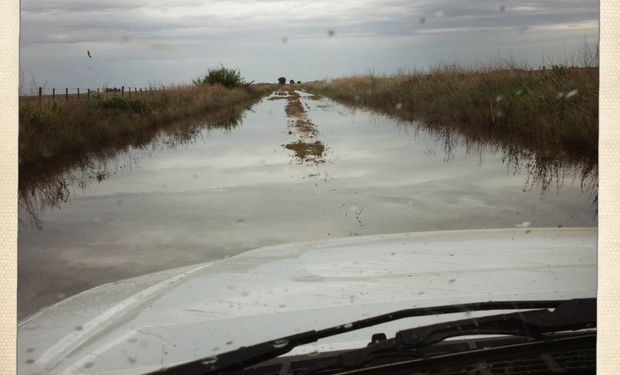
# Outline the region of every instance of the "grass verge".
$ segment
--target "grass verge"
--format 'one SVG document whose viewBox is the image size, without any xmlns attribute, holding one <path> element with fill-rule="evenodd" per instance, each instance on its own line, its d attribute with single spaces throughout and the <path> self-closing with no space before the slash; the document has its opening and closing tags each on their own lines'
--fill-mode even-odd
<svg viewBox="0 0 620 375">
<path fill-rule="evenodd" d="M 246 87 L 226 88 L 219 85 L 201 85 L 193 87 L 181 87 L 137 95 L 106 94 L 99 97 L 91 97 L 87 99 L 51 102 L 47 97 L 41 102 L 27 98 L 21 98 L 19 108 L 19 148 L 20 170 L 28 170 L 32 166 L 49 161 L 77 158 L 86 153 L 98 152 L 106 148 L 124 147 L 129 144 L 142 142 L 146 135 L 157 129 L 185 119 L 223 111 L 234 106 L 252 103 L 272 91 L 272 87 L 254 85 Z"/>
<path fill-rule="evenodd" d="M 371 75 L 342 78 L 305 85 L 304 89 L 320 95 L 324 95 L 346 104 L 368 107 L 408 121 L 418 120 L 430 127 L 446 127 L 457 130 L 470 140 L 523 147 L 535 152 L 542 157 L 568 159 L 597 158 L 598 144 L 598 91 L 599 79 L 598 68 L 568 68 L 557 66 L 551 69 L 535 71 L 515 68 L 488 68 L 476 70 L 452 66 L 436 68 L 429 73 L 403 74 L 388 76 Z"/>
</svg>

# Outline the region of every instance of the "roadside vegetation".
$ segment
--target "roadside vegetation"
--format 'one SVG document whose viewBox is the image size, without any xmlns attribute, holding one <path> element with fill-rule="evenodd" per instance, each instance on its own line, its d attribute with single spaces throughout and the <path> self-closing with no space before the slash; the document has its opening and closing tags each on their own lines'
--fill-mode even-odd
<svg viewBox="0 0 620 375">
<path fill-rule="evenodd" d="M 99 152 L 106 148 L 121 148 L 128 145 L 142 142 L 144 138 L 152 135 L 153 131 L 180 121 L 191 122 L 193 118 L 209 115 L 213 121 L 225 117 L 231 110 L 240 106 L 248 106 L 273 90 L 271 85 L 255 85 L 228 87 L 218 84 L 205 83 L 197 86 L 179 86 L 151 92 L 131 95 L 116 93 L 108 93 L 83 99 L 57 100 L 54 104 L 46 97 L 40 102 L 32 98 L 20 98 L 19 113 L 19 148 L 20 170 L 27 170 L 40 163 L 80 158 L 83 154 Z"/>
<path fill-rule="evenodd" d="M 245 84 L 245 80 L 241 76 L 241 74 L 239 70 L 227 68 L 223 66 L 219 66 L 221 67 L 209 69 L 207 73 L 204 76 L 194 79 L 193 82 L 196 86 L 207 84 L 217 84 L 221 85 L 225 87 L 236 87 Z"/>
<path fill-rule="evenodd" d="M 388 76 L 367 75 L 350 77 L 304 85 L 304 89 L 319 95 L 323 95 L 347 104 L 366 107 L 409 121 L 421 121 L 424 126 L 456 130 L 472 141 L 524 147 L 535 152 L 540 157 L 567 159 L 597 158 L 598 144 L 598 96 L 599 72 L 597 67 L 575 68 L 556 66 L 542 70 L 523 69 L 513 66 L 499 66 L 474 69 L 451 65 L 437 67 L 427 73 L 405 73 Z"/>
</svg>

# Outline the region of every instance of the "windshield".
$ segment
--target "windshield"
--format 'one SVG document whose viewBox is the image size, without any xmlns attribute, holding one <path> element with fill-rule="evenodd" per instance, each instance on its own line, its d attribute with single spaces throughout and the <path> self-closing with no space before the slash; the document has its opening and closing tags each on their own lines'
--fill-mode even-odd
<svg viewBox="0 0 620 375">
<path fill-rule="evenodd" d="M 23 0 L 21 14 L 19 166 L 18 315 L 20 322 L 19 372 L 62 371 L 72 366 L 88 371 L 126 371 L 140 373 L 311 330 L 317 330 L 404 309 L 498 301 L 565 300 L 596 297 L 596 241 L 598 185 L 598 1 L 386 1 L 208 1 L 204 2 L 110 1 L 99 4 L 79 4 L 66 0 L 45 4 Z M 404 329 L 470 317 L 465 311 L 455 315 L 407 318 L 293 348 L 291 355 L 364 347 L 374 333 L 384 333 L 388 339 Z M 101 358 L 109 358 L 115 365 L 106 369 Z M 498 312 L 472 312 L 475 317 Z"/>
</svg>

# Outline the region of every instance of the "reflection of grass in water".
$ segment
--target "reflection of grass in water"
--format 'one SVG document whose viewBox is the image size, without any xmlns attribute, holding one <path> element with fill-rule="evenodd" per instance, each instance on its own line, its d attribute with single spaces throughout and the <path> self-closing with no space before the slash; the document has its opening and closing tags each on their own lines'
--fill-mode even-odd
<svg viewBox="0 0 620 375">
<path fill-rule="evenodd" d="M 596 158 L 598 147 L 598 68 L 573 68 L 557 67 L 543 71 L 518 69 L 512 66 L 474 70 L 453 66 L 436 68 L 428 74 L 419 73 L 390 76 L 361 76 L 338 79 L 305 86 L 306 90 L 324 95 L 347 104 L 365 106 L 407 120 L 420 120 L 429 125 L 454 128 L 471 138 L 493 139 L 499 142 L 519 145 L 541 154 L 557 157 Z"/>
<path fill-rule="evenodd" d="M 462 142 L 466 149 L 467 154 L 473 155 L 478 154 L 482 160 L 484 154 L 501 153 L 503 163 L 513 175 L 525 173 L 527 178 L 523 186 L 523 191 L 531 191 L 536 188 L 540 188 L 542 195 L 551 189 L 560 190 L 564 183 L 565 179 L 580 181 L 581 191 L 589 193 L 592 197 L 592 202 L 595 206 L 598 201 L 598 169 L 597 160 L 585 157 L 581 158 L 559 158 L 540 154 L 516 144 L 501 143 L 493 139 L 468 137 L 456 129 L 449 127 L 440 127 L 417 123 L 416 132 L 422 129 L 434 136 L 436 142 L 443 145 L 444 159 L 447 163 L 455 158 L 454 152 L 457 146 Z M 409 127 L 409 122 L 404 124 Z M 429 153 L 428 149 L 425 154 Z"/>
<path fill-rule="evenodd" d="M 597 203 L 598 105 L 598 68 L 569 68 L 557 66 L 544 71 L 538 71 L 499 66 L 475 70 L 454 66 L 438 68 L 426 74 L 419 73 L 382 76 L 369 75 L 338 79 L 304 86 L 305 90 L 321 94 L 348 105 L 365 107 L 376 110 L 408 123 L 412 122 L 434 134 L 443 142 L 446 159 L 450 159 L 458 137 L 462 135 L 468 148 L 483 147 L 501 151 L 508 166 L 517 170 L 526 169 L 529 177 L 525 184 L 525 190 L 539 185 L 543 192 L 554 185 L 561 186 L 567 172 L 581 179 L 582 189 L 591 191 Z"/>
<path fill-rule="evenodd" d="M 324 163 L 324 153 L 326 148 L 321 141 L 316 141 L 312 143 L 299 140 L 299 141 L 291 143 L 284 145 L 285 148 L 294 151 L 295 157 L 299 159 L 300 162 L 309 162 L 318 164 L 320 163 Z"/>
<path fill-rule="evenodd" d="M 29 164 L 27 168 L 20 166 L 18 199 L 20 211 L 20 222 L 24 223 L 29 222 L 41 228 L 39 216 L 41 211 L 47 208 L 59 207 L 61 203 L 66 202 L 70 195 L 70 186 L 75 186 L 82 190 L 87 188 L 92 182 L 102 182 L 112 174 L 107 165 L 107 161 L 119 153 L 124 152 L 132 148 L 147 148 L 154 139 L 161 135 L 165 136 L 164 144 L 169 148 L 173 148 L 180 144 L 185 144 L 195 139 L 206 128 L 216 128 L 230 130 L 242 125 L 244 106 L 233 106 L 233 107 L 186 121 L 174 123 L 165 128 L 142 132 L 139 137 L 127 138 L 123 143 L 119 143 L 92 153 L 81 154 L 61 159 L 49 159 L 36 164 Z M 135 167 L 140 161 L 132 159 L 130 168 Z"/>
</svg>

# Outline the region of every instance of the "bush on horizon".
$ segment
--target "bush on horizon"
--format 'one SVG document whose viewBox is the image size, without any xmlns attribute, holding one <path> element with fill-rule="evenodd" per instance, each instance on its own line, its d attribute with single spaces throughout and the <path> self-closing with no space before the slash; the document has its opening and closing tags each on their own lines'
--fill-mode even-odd
<svg viewBox="0 0 620 375">
<path fill-rule="evenodd" d="M 217 68 L 210 68 L 204 76 L 205 77 L 199 77 L 193 80 L 194 85 L 211 84 L 219 84 L 225 87 L 233 87 L 238 86 L 245 83 L 243 78 L 241 76 L 240 70 L 236 69 L 227 68 L 222 65 Z"/>
</svg>

